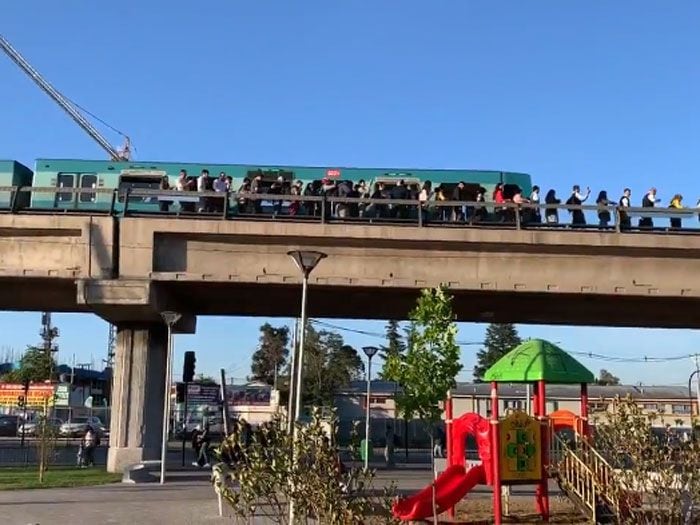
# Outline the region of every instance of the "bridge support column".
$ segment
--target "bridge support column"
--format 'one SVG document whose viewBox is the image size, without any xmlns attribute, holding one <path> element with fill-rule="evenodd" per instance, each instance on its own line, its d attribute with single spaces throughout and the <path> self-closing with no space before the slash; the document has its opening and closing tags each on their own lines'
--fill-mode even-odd
<svg viewBox="0 0 700 525">
<path fill-rule="evenodd" d="M 122 472 L 126 466 L 146 460 L 156 460 L 160 458 L 167 347 L 167 330 L 163 323 L 122 323 L 117 325 L 117 341 L 112 398 L 112 406 L 110 432 L 110 447 L 107 460 L 107 470 L 111 472 Z"/>
</svg>

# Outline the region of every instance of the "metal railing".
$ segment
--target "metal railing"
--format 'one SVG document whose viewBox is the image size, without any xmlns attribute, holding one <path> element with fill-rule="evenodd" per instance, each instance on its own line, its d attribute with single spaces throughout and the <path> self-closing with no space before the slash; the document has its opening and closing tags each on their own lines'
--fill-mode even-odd
<svg viewBox="0 0 700 525">
<path fill-rule="evenodd" d="M 207 191 L 199 192 L 135 188 L 131 189 L 31 187 L 0 186 L 0 211 L 12 213 L 55 213 L 100 214 L 143 217 L 159 215 L 194 218 L 301 221 L 327 223 L 398 224 L 417 226 L 484 227 L 522 230 L 541 229 L 589 230 L 617 232 L 700 233 L 700 220 L 694 227 L 682 226 L 682 220 L 698 220 L 700 209 L 651 208 L 587 205 L 476 202 L 472 201 L 429 201 L 343 197 L 331 195 L 313 196 L 278 194 L 261 194 Z M 659 219 L 669 219 L 669 225 L 659 225 Z M 587 222 L 592 214 L 598 219 L 593 223 Z M 560 221 L 571 213 L 571 221 Z M 633 219 L 640 219 L 637 225 Z"/>
<path fill-rule="evenodd" d="M 599 509 L 599 503 L 603 502 L 609 508 L 609 513 L 615 516 L 620 516 L 620 505 L 614 470 L 611 466 L 590 444 L 586 439 L 577 433 L 574 450 L 556 434 L 552 433 L 552 438 L 551 468 L 558 479 L 563 490 L 573 494 L 578 501 L 584 506 L 593 523 L 595 523 Z"/>
</svg>

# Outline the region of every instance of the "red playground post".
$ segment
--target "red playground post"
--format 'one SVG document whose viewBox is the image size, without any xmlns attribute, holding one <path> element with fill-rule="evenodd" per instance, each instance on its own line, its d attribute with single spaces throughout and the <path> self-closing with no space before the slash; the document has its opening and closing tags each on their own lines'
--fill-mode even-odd
<svg viewBox="0 0 700 525">
<path fill-rule="evenodd" d="M 493 443 L 492 447 L 493 455 L 493 497 L 494 519 L 495 525 L 500 525 L 502 518 L 501 480 L 499 444 L 499 434 L 498 423 L 499 413 L 498 390 L 498 382 L 491 382 L 491 419 L 490 417 L 492 439 Z"/>
</svg>

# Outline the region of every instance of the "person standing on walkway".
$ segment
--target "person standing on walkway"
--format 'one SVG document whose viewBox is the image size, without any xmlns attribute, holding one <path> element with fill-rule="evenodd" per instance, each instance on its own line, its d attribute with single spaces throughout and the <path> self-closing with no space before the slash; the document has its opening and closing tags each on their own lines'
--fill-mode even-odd
<svg viewBox="0 0 700 525">
<path fill-rule="evenodd" d="M 603 229 L 607 228 L 611 219 L 611 215 L 608 208 L 611 204 L 608 198 L 606 190 L 601 190 L 596 200 L 596 204 L 598 205 L 598 209 L 599 227 Z"/>
<path fill-rule="evenodd" d="M 545 197 L 545 204 L 550 205 L 545 207 L 545 222 L 548 224 L 558 224 L 558 210 L 557 206 L 561 204 L 561 200 L 557 198 L 556 193 L 554 189 L 550 189 L 547 193 Z"/>
<path fill-rule="evenodd" d="M 385 463 L 388 469 L 394 465 L 394 439 L 395 439 L 393 430 L 390 425 L 387 424 L 385 434 L 385 446 L 384 453 Z"/>
<path fill-rule="evenodd" d="M 540 189 L 538 185 L 533 185 L 529 200 L 533 207 L 530 214 L 529 221 L 527 222 L 537 223 L 537 224 L 541 223 L 541 219 L 540 198 Z"/>
<path fill-rule="evenodd" d="M 653 208 L 657 201 L 656 188 L 651 188 L 645 195 L 642 201 L 642 208 Z M 641 217 L 639 221 L 639 228 L 653 228 L 653 220 L 651 216 Z"/>
<path fill-rule="evenodd" d="M 676 194 L 673 198 L 670 203 L 669 208 L 674 211 L 679 211 L 683 209 L 682 201 L 683 197 L 679 194 Z M 670 219 L 670 225 L 672 229 L 680 229 L 682 226 L 682 218 L 679 216 L 672 216 Z"/>
<path fill-rule="evenodd" d="M 572 193 L 566 203 L 567 205 L 580 206 L 587 200 L 590 195 L 590 188 L 587 188 L 585 195 L 581 193 L 579 185 L 573 185 Z M 571 224 L 575 227 L 580 226 L 585 226 L 586 224 L 585 216 L 583 210 L 579 209 L 570 209 L 572 216 Z"/>
<path fill-rule="evenodd" d="M 631 220 L 629 215 L 626 209 L 630 208 L 630 203 L 631 191 L 629 188 L 625 188 L 623 192 L 623 196 L 619 199 L 619 212 L 620 230 L 629 230 L 631 227 Z"/>
</svg>

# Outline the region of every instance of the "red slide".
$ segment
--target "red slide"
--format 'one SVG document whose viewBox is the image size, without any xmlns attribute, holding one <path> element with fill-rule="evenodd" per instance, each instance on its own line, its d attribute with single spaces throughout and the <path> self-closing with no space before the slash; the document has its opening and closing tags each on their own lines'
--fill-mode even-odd
<svg viewBox="0 0 700 525">
<path fill-rule="evenodd" d="M 458 503 L 475 485 L 487 483 L 483 465 L 473 467 L 466 471 L 463 465 L 453 465 L 443 472 L 434 482 L 437 512 L 441 513 Z M 432 484 L 428 486 L 413 496 L 395 502 L 392 508 L 393 515 L 400 520 L 407 521 L 423 519 L 432 516 Z"/>
</svg>

